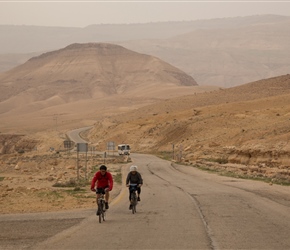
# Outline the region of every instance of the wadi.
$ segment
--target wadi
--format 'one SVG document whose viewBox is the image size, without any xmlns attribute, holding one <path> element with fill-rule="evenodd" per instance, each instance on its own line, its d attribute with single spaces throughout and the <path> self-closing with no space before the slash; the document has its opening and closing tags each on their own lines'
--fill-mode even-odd
<svg viewBox="0 0 290 250">
<path fill-rule="evenodd" d="M 17 213 L 91 207 L 95 206 L 94 195 L 87 186 L 91 176 L 100 164 L 105 161 L 114 176 L 116 182 L 115 197 L 122 184 L 122 167 L 130 164 L 130 157 L 119 156 L 116 152 L 108 152 L 108 142 L 131 144 L 131 152 L 154 154 L 173 162 L 242 178 L 258 179 L 273 185 L 289 184 L 290 178 L 289 140 L 290 136 L 290 75 L 282 75 L 252 82 L 229 88 L 222 88 L 215 86 L 200 86 L 193 77 L 157 57 L 139 53 L 111 43 L 76 43 L 57 50 L 41 54 L 16 67 L 0 74 L 0 164 L 0 189 L 1 213 Z M 80 135 L 90 143 L 88 147 L 102 153 L 96 155 L 80 156 L 80 166 L 76 164 L 76 151 L 64 148 L 64 141 L 70 140 L 66 132 L 75 129 L 89 126 L 93 127 Z M 76 180 L 77 172 L 80 172 L 81 180 Z M 104 158 L 103 152 L 107 152 L 108 157 Z"/>
</svg>

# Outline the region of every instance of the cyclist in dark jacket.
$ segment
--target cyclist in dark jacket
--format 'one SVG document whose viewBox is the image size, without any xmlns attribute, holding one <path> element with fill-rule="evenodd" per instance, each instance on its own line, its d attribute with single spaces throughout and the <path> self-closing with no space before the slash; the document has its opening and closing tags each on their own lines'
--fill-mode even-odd
<svg viewBox="0 0 290 250">
<path fill-rule="evenodd" d="M 126 181 L 126 186 L 129 187 L 129 200 L 131 203 L 131 194 L 132 192 L 130 188 L 130 184 L 137 184 L 137 187 L 138 201 L 140 201 L 141 186 L 143 185 L 143 180 L 141 174 L 137 171 L 137 167 L 136 165 L 132 165 L 130 168 L 130 171 L 127 176 Z M 132 209 L 132 205 L 130 203 L 129 209 Z"/>
</svg>

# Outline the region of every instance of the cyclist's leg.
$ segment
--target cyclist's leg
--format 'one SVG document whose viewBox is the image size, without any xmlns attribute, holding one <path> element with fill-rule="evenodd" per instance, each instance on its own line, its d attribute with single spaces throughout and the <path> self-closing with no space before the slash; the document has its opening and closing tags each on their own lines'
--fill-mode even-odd
<svg viewBox="0 0 290 250">
<path fill-rule="evenodd" d="M 98 207 L 97 212 L 96 214 L 99 215 L 100 214 L 98 200 L 100 197 L 100 192 L 98 191 L 101 191 L 97 189 L 96 192 L 96 202 Z"/>
<path fill-rule="evenodd" d="M 130 188 L 130 186 L 128 190 L 129 192 L 129 201 L 131 201 L 131 195 L 132 193 Z"/>
<path fill-rule="evenodd" d="M 98 198 L 100 198 L 100 192 L 99 194 L 98 190 L 96 190 L 96 203 L 98 203 Z"/>
<path fill-rule="evenodd" d="M 129 210 L 133 209 L 132 208 L 131 200 L 132 196 L 132 191 L 130 187 L 129 188 L 129 203 L 130 201 Z"/>
<path fill-rule="evenodd" d="M 109 196 L 109 192 L 108 190 L 105 194 L 105 201 L 108 203 L 110 195 Z"/>
<path fill-rule="evenodd" d="M 109 207 L 108 203 L 110 195 L 109 196 L 109 191 L 106 191 L 105 194 L 105 208 L 108 209 L 109 209 Z"/>
<path fill-rule="evenodd" d="M 139 202 L 140 200 L 141 187 L 137 187 L 137 191 L 138 197 L 137 198 Z"/>
</svg>

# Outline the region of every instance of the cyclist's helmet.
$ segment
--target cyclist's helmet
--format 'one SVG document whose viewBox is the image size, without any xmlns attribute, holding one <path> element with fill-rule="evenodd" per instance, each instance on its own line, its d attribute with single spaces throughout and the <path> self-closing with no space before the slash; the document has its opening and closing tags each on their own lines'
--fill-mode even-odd
<svg viewBox="0 0 290 250">
<path fill-rule="evenodd" d="M 130 168 L 130 172 L 135 171 L 137 171 L 137 166 L 136 165 L 132 165 Z"/>
<path fill-rule="evenodd" d="M 107 167 L 105 165 L 101 165 L 99 169 L 102 170 L 107 170 Z"/>
</svg>

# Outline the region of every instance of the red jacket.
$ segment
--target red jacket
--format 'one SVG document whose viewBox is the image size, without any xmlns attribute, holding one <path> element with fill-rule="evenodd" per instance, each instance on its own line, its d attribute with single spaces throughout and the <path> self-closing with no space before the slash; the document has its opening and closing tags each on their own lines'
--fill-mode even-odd
<svg viewBox="0 0 290 250">
<path fill-rule="evenodd" d="M 91 189 L 100 188 L 106 188 L 108 187 L 110 191 L 112 190 L 113 186 L 113 180 L 112 176 L 110 172 L 106 172 L 103 176 L 99 170 L 98 172 L 96 172 L 92 180 L 91 185 Z"/>
</svg>

